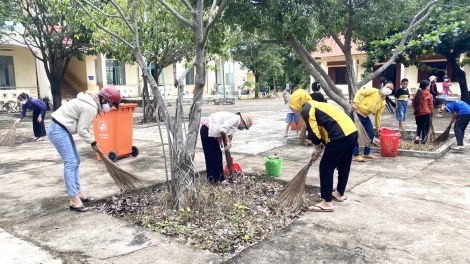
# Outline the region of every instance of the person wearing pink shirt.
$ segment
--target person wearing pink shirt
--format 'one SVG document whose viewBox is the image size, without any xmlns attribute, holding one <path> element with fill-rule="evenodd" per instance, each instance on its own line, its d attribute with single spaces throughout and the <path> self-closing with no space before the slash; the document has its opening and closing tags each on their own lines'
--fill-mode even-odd
<svg viewBox="0 0 470 264">
<path fill-rule="evenodd" d="M 448 99 L 448 97 L 449 91 L 452 95 L 452 90 L 451 92 L 450 87 L 452 85 L 450 80 L 447 75 L 444 75 L 444 81 L 442 85 L 443 87 L 442 94 L 442 98 L 446 100 L 447 101 Z"/>
</svg>

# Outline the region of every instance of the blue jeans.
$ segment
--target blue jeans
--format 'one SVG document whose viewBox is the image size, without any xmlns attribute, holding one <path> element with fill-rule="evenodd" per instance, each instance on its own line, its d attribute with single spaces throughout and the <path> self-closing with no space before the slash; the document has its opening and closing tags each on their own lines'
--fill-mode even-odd
<svg viewBox="0 0 470 264">
<path fill-rule="evenodd" d="M 372 144 L 375 133 L 374 130 L 372 123 L 369 117 L 364 117 L 359 114 L 357 114 L 358 118 L 366 131 L 371 141 L 371 145 Z M 357 143 L 354 149 L 353 154 L 354 157 L 359 156 L 359 144 Z M 364 147 L 364 155 L 369 155 L 370 153 L 370 147 Z M 352 111 L 350 115 L 354 122 L 354 117 Z"/>
<path fill-rule="evenodd" d="M 80 183 L 79 172 L 80 158 L 73 139 L 71 134 L 70 134 L 56 123 L 52 121 L 49 126 L 48 131 L 48 137 L 60 155 L 64 163 L 64 179 L 68 195 L 72 198 L 78 195 L 78 193 L 81 189 Z"/>
</svg>

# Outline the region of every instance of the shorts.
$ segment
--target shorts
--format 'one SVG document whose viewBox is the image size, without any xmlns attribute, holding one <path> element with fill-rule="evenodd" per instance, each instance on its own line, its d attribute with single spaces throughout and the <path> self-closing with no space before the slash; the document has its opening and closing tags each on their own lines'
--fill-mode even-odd
<svg viewBox="0 0 470 264">
<path fill-rule="evenodd" d="M 286 119 L 286 123 L 290 123 L 293 122 L 298 123 L 300 122 L 300 118 L 293 113 L 287 113 Z"/>
</svg>

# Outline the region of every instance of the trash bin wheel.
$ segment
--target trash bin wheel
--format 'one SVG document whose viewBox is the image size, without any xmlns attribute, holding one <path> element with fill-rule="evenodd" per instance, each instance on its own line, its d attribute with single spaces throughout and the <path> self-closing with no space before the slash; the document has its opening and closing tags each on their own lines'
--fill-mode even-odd
<svg viewBox="0 0 470 264">
<path fill-rule="evenodd" d="M 139 154 L 139 151 L 137 147 L 133 146 L 132 145 L 132 150 L 131 154 L 134 158 L 135 157 Z"/>
<path fill-rule="evenodd" d="M 116 162 L 118 160 L 118 156 L 116 152 L 114 151 L 110 151 L 108 155 L 108 157 L 111 161 Z"/>
</svg>

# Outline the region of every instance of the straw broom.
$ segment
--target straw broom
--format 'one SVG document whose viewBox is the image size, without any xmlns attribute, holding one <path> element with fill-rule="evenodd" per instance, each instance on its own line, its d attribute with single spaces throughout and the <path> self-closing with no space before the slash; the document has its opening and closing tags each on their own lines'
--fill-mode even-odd
<svg viewBox="0 0 470 264">
<path fill-rule="evenodd" d="M 432 142 L 435 144 L 436 144 L 444 142 L 449 138 L 450 130 L 454 122 L 455 121 L 451 121 L 450 123 L 444 132 Z"/>
<path fill-rule="evenodd" d="M 371 140 L 366 130 L 359 119 L 358 120 L 357 111 L 355 111 L 353 112 L 354 122 L 358 130 L 358 144 L 361 146 L 370 147 L 371 145 Z"/>
<path fill-rule="evenodd" d="M 114 181 L 117 186 L 122 190 L 127 190 L 136 189 L 136 184 L 140 184 L 144 182 L 141 179 L 130 173 L 125 171 L 120 168 L 105 155 L 103 153 L 99 148 L 97 152 L 101 158 L 105 165 L 108 172 Z"/>
<path fill-rule="evenodd" d="M 10 129 L 4 136 L 0 142 L 0 146 L 12 146 L 15 144 L 16 134 L 16 130 L 17 126 L 15 123 Z"/>
<path fill-rule="evenodd" d="M 299 207 L 301 199 L 305 191 L 306 178 L 308 171 L 311 166 L 319 157 L 317 156 L 312 156 L 312 157 L 305 167 L 300 170 L 297 174 L 282 190 L 276 199 L 276 203 L 287 212 L 292 212 L 296 211 Z"/>
<path fill-rule="evenodd" d="M 304 145 L 305 143 L 306 136 L 307 130 L 307 128 L 305 124 L 303 124 L 301 130 L 299 138 L 299 143 L 300 145 Z"/>
</svg>

